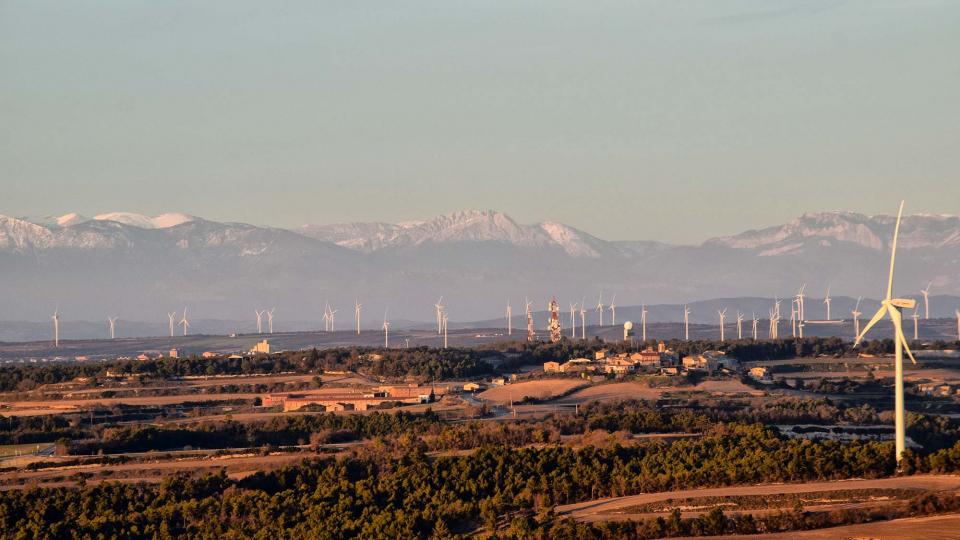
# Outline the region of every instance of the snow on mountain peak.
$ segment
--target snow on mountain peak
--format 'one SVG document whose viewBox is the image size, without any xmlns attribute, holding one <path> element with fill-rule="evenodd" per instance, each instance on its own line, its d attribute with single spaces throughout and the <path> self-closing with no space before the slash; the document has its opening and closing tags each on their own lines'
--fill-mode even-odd
<svg viewBox="0 0 960 540">
<path fill-rule="evenodd" d="M 89 218 L 75 212 L 71 212 L 52 219 L 59 227 L 67 227 L 88 221 L 89 221 Z"/>
<path fill-rule="evenodd" d="M 172 227 L 195 220 L 193 216 L 180 213 L 166 213 L 155 217 L 151 217 L 141 214 L 126 212 L 115 212 L 97 215 L 93 219 L 100 221 L 110 221 L 120 223 L 124 225 L 145 229 L 162 229 Z"/>
</svg>

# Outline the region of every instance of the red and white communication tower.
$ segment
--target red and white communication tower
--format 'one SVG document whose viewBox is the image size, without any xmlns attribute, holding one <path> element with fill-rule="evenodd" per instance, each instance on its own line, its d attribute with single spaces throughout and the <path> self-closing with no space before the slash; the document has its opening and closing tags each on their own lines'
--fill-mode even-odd
<svg viewBox="0 0 960 540">
<path fill-rule="evenodd" d="M 550 340 L 555 343 L 561 341 L 561 327 L 559 317 L 559 304 L 554 296 L 549 303 L 548 308 L 550 312 L 550 319 L 548 328 L 550 335 Z"/>
</svg>

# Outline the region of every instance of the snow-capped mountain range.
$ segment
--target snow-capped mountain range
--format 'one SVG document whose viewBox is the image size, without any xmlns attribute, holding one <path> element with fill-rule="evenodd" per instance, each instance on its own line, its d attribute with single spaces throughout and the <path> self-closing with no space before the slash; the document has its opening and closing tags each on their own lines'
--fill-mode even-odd
<svg viewBox="0 0 960 540">
<path fill-rule="evenodd" d="M 74 213 L 51 218 L 29 219 L 0 216 L 0 320 L 46 320 L 57 306 L 66 318 L 95 321 L 114 314 L 129 320 L 166 320 L 166 314 L 186 307 L 199 318 L 246 320 L 256 308 L 277 307 L 278 320 L 319 320 L 325 301 L 345 309 L 358 299 L 364 304 L 364 324 L 377 325 L 388 307 L 391 317 L 431 321 L 433 303 L 442 295 L 452 321 L 466 321 L 497 317 L 509 299 L 519 314 L 525 297 L 535 300 L 539 309 L 554 294 L 564 303 L 586 301 L 595 306 L 601 291 L 608 300 L 616 293 L 618 305 L 689 302 L 713 298 L 789 296 L 804 282 L 808 292 L 821 297 L 829 285 L 836 295 L 878 297 L 885 279 L 893 217 L 840 212 L 806 214 L 775 227 L 707 240 L 700 245 L 673 245 L 650 241 L 608 241 L 558 222 L 520 224 L 503 213 L 489 210 L 458 212 L 425 220 L 400 223 L 358 223 L 304 226 L 294 230 L 213 221 L 178 213 L 150 217 L 121 211 L 88 218 Z M 909 215 L 904 218 L 897 270 L 897 288 L 900 295 L 918 297 L 920 289 L 932 281 L 931 294 L 960 294 L 960 216 Z M 958 306 L 943 306 L 941 316 L 951 315 Z M 636 236 L 644 236 L 641 222 Z"/>
</svg>

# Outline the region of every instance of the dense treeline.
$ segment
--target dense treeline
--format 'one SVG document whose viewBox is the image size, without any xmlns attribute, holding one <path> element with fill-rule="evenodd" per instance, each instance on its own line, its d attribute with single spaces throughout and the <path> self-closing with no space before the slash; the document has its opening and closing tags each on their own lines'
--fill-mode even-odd
<svg viewBox="0 0 960 540">
<path fill-rule="evenodd" d="M 505 342 L 473 348 L 438 349 L 423 347 L 387 349 L 372 347 L 335 348 L 322 350 L 296 351 L 237 359 L 224 358 L 204 359 L 194 356 L 174 359 L 164 358 L 142 361 L 129 360 L 112 362 L 5 366 L 0 369 L 0 391 L 29 390 L 39 385 L 64 382 L 79 377 L 104 377 L 107 372 L 155 378 L 172 378 L 188 376 L 271 374 L 286 372 L 310 373 L 320 371 L 353 371 L 386 378 L 412 377 L 425 380 L 472 377 L 494 373 L 496 368 L 509 371 L 521 365 L 537 364 L 552 360 L 562 361 L 590 355 L 603 348 L 614 353 L 628 352 L 647 346 L 657 346 L 654 339 L 646 343 L 606 342 L 596 339 L 583 341 L 564 338 L 559 343 L 537 342 Z M 682 356 L 697 354 L 710 350 L 719 350 L 744 361 L 803 357 L 855 355 L 860 352 L 879 355 L 893 353 L 893 341 L 888 339 L 863 342 L 859 349 L 853 349 L 852 343 L 835 337 L 825 338 L 814 337 L 766 341 L 738 340 L 723 342 L 708 340 L 670 340 L 667 345 Z M 915 348 L 945 349 L 949 347 L 960 348 L 960 342 L 949 343 L 939 341 L 929 344 L 914 343 Z"/>
<path fill-rule="evenodd" d="M 557 446 L 516 449 L 488 446 L 467 455 L 428 457 L 418 438 L 398 439 L 396 444 L 359 451 L 353 458 L 328 458 L 232 481 L 223 475 L 194 479 L 173 476 L 158 487 L 109 483 L 78 489 L 56 488 L 0 493 L 0 529 L 25 537 L 97 538 L 104 537 L 278 538 L 283 537 L 324 538 L 444 538 L 482 526 L 511 534 L 513 516 L 547 515 L 555 505 L 601 497 L 706 486 L 887 476 L 894 472 L 891 444 L 871 442 L 838 443 L 783 439 L 767 428 L 737 424 L 716 428 L 699 440 L 660 445 L 575 449 Z M 960 443 L 953 448 L 925 456 L 907 456 L 913 471 L 957 471 L 960 466 Z M 573 538 L 562 531 L 563 523 L 544 520 L 544 527 L 559 527 L 539 537 Z"/>
<path fill-rule="evenodd" d="M 491 444 L 515 447 L 532 444 L 557 443 L 565 436 L 586 434 L 593 431 L 640 433 L 707 433 L 727 423 L 803 424 L 879 424 L 880 418 L 870 406 L 848 407 L 835 405 L 827 400 L 787 399 L 755 406 L 721 401 L 666 407 L 643 401 L 594 402 L 584 405 L 576 415 L 565 414 L 551 415 L 539 420 L 506 423 L 477 421 L 460 424 L 448 424 L 434 414 L 380 413 L 365 415 L 290 415 L 259 422 L 216 422 L 164 427 L 137 425 L 97 428 L 81 434 L 85 440 L 71 444 L 70 453 L 81 454 L 141 452 L 151 450 L 242 448 L 345 442 L 381 437 L 394 438 L 402 435 L 422 439 L 427 450 L 464 450 Z M 908 435 L 930 452 L 951 446 L 960 438 L 960 421 L 946 417 L 909 414 L 908 419 Z M 51 437 L 36 442 L 51 442 L 60 437 Z"/>
</svg>

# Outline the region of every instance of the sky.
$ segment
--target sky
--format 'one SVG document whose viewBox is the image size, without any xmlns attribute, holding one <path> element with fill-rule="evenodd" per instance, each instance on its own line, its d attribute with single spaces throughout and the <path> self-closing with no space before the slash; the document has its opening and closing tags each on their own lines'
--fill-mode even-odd
<svg viewBox="0 0 960 540">
<path fill-rule="evenodd" d="M 174 211 L 215 219 L 284 227 L 352 221 L 401 221 L 471 208 L 502 210 L 523 223 L 555 219 L 605 238 L 686 242 L 782 223 L 806 211 L 846 210 L 890 214 L 904 197 L 913 213 L 960 213 L 960 1 L 701 0 L 677 1 L 328 1 L 252 2 L 237 0 L 195 2 L 0 0 L 0 215 L 31 216 L 128 211 L 150 214 Z"/>
</svg>

